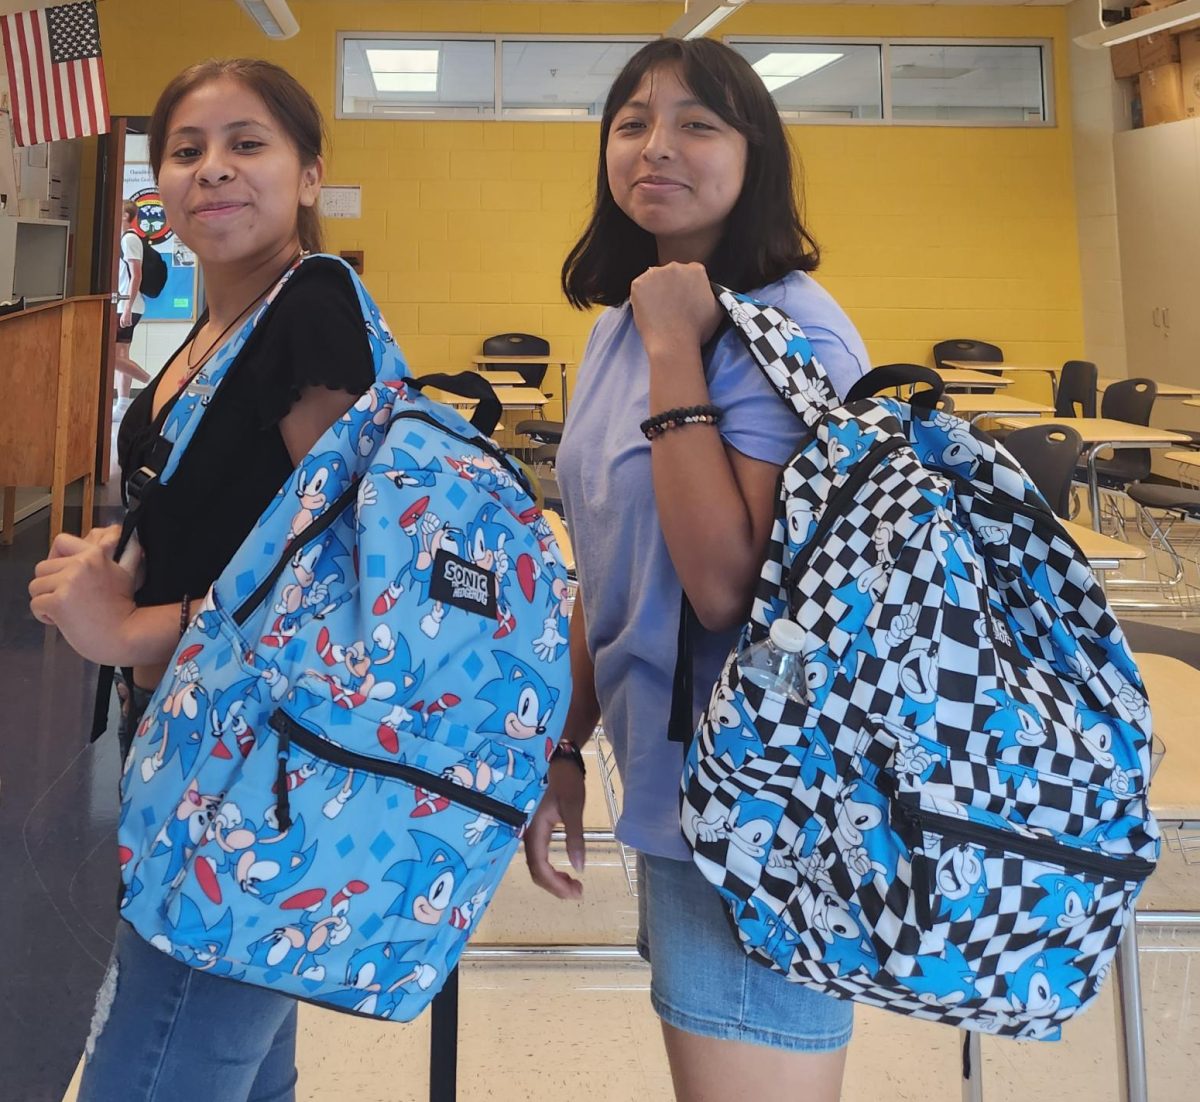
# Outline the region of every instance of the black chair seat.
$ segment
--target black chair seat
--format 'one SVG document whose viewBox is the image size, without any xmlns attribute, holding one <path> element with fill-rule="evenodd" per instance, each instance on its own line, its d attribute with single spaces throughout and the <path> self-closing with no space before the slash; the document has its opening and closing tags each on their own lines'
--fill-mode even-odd
<svg viewBox="0 0 1200 1102">
<path fill-rule="evenodd" d="M 539 419 L 531 419 L 518 422 L 514 430 L 519 434 L 529 436 L 536 444 L 556 444 L 561 443 L 564 422 Z"/>
<path fill-rule="evenodd" d="M 1183 512 L 1193 517 L 1200 518 L 1200 490 L 1196 490 L 1162 484 L 1137 482 L 1128 486 L 1128 494 L 1131 499 L 1145 508 L 1149 508 Z"/>
<path fill-rule="evenodd" d="M 536 464 L 549 464 L 553 465 L 556 459 L 559 444 L 543 444 L 533 449 L 531 457 L 532 462 Z"/>
<path fill-rule="evenodd" d="M 1114 470 L 1106 469 L 1104 465 L 1097 464 L 1097 485 L 1102 489 L 1111 490 L 1115 492 L 1124 492 L 1127 486 L 1143 477 L 1140 465 L 1136 468 L 1118 468 Z M 1074 481 L 1086 484 L 1088 480 L 1088 475 L 1086 467 L 1076 467 L 1073 477 Z"/>
</svg>

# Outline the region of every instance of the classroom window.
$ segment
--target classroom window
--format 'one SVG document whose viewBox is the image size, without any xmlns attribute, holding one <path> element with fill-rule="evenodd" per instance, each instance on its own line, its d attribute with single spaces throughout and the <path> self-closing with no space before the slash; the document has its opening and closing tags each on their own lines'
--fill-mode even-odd
<svg viewBox="0 0 1200 1102">
<path fill-rule="evenodd" d="M 378 118 L 431 115 L 453 118 L 494 118 L 496 109 L 496 42 L 492 39 L 401 38 L 346 35 L 338 40 L 341 47 L 339 117 Z"/>
<path fill-rule="evenodd" d="M 745 56 L 773 96 L 785 121 L 818 121 L 822 119 L 882 119 L 883 113 L 881 46 L 874 44 L 818 43 L 730 42 L 732 46 Z"/>
<path fill-rule="evenodd" d="M 1042 50 L 1039 46 L 1013 45 L 952 45 L 892 44 L 889 51 L 892 111 L 895 119 L 967 122 L 986 121 L 1016 124 L 1046 121 Z"/>
<path fill-rule="evenodd" d="M 337 117 L 366 118 L 411 117 L 552 120 L 599 119 L 609 87 L 627 60 L 650 39 L 596 37 L 497 36 L 429 37 L 413 35 L 402 38 L 374 32 L 339 33 L 339 89 Z"/>
<path fill-rule="evenodd" d="M 977 126 L 1043 126 L 1053 123 L 1051 44 L 1040 41 L 933 41 L 882 39 L 874 41 L 829 39 L 803 41 L 756 38 L 725 40 L 743 55 L 763 78 L 786 122 L 812 122 Z"/>
<path fill-rule="evenodd" d="M 601 117 L 609 87 L 629 59 L 645 44 L 641 41 L 585 40 L 509 39 L 502 42 L 501 114 L 506 118 L 559 117 L 582 119 Z"/>
</svg>

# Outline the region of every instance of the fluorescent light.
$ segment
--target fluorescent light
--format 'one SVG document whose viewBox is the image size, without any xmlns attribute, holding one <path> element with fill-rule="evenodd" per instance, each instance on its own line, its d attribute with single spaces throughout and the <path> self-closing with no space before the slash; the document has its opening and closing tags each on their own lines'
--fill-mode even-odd
<svg viewBox="0 0 1200 1102">
<path fill-rule="evenodd" d="M 773 52 L 753 63 L 752 67 L 760 76 L 768 91 L 774 91 L 823 68 L 842 58 L 844 54 L 840 52 L 819 53 Z"/>
<path fill-rule="evenodd" d="M 275 39 L 287 39 L 298 33 L 299 25 L 289 8 L 286 0 L 237 0 L 237 2 L 260 28 L 266 36 Z"/>
<path fill-rule="evenodd" d="M 1105 0 L 1098 0 L 1100 28 L 1074 38 L 1075 44 L 1085 49 L 1103 49 L 1175 27 L 1200 20 L 1200 0 L 1186 0 L 1143 16 L 1110 26 L 1104 26 L 1102 13 L 1105 9 Z"/>
<path fill-rule="evenodd" d="M 437 92 L 440 50 L 420 48 L 366 48 L 365 53 L 376 90 L 382 92 L 414 93 L 419 92 Z"/>
<path fill-rule="evenodd" d="M 436 73 L 438 69 L 439 49 L 388 48 L 384 49 L 368 48 L 365 52 L 372 73 Z"/>
<path fill-rule="evenodd" d="M 664 37 L 675 37 L 688 39 L 702 37 L 742 6 L 748 0 L 698 0 L 694 3 L 686 0 L 684 14 L 664 32 Z"/>
<path fill-rule="evenodd" d="M 437 73 L 407 72 L 374 72 L 372 76 L 377 91 L 384 92 L 437 92 Z"/>
</svg>

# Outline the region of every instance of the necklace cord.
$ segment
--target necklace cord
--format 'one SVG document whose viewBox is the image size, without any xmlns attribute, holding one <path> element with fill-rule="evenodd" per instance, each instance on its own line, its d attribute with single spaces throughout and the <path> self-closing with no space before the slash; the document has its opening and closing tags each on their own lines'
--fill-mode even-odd
<svg viewBox="0 0 1200 1102">
<path fill-rule="evenodd" d="M 301 252 L 298 256 L 293 256 L 280 274 L 247 304 L 245 308 L 232 320 L 209 346 L 197 362 L 194 365 L 190 355 L 195 342 L 194 336 L 189 346 L 186 361 L 187 371 L 177 389 L 181 393 L 191 382 L 207 362 L 214 350 L 222 344 L 229 333 L 272 289 L 282 277 L 305 253 Z"/>
</svg>

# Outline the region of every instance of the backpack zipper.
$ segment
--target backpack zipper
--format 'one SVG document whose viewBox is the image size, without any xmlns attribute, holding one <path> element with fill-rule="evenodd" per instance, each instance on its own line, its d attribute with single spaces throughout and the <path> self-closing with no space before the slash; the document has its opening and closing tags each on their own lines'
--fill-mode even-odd
<svg viewBox="0 0 1200 1102">
<path fill-rule="evenodd" d="M 298 548 L 310 542 L 334 524 L 341 514 L 356 498 L 362 477 L 355 478 L 339 496 L 330 508 L 288 543 L 272 570 L 247 598 L 239 605 L 232 615 L 233 622 L 240 627 L 267 596 L 285 569 Z M 501 461 L 531 498 L 532 493 L 524 476 L 512 466 L 502 452 L 495 448 L 481 436 L 477 438 L 468 437 L 448 428 L 422 411 L 403 411 L 393 416 L 388 427 L 403 419 L 416 419 L 426 422 L 448 435 L 473 446 Z"/>
<path fill-rule="evenodd" d="M 510 474 L 514 477 L 529 496 L 534 497 L 533 489 L 524 473 L 513 465 L 510 458 L 504 451 L 497 447 L 481 432 L 475 437 L 469 437 L 449 428 L 421 410 L 408 410 L 397 413 L 389 423 L 389 428 L 397 421 L 404 419 L 418 419 L 432 425 L 444 433 L 471 445 L 500 462 Z"/>
<path fill-rule="evenodd" d="M 1080 871 L 1124 882 L 1145 880 L 1155 870 L 1156 863 L 1137 857 L 1116 857 L 1084 850 L 1048 839 L 1028 837 L 1017 832 L 964 820 L 954 816 L 913 809 L 896 800 L 892 805 L 898 818 L 919 830 L 931 828 L 934 833 L 968 842 L 979 842 L 1009 851 L 1034 860 L 1042 859 L 1070 870 Z"/>
<path fill-rule="evenodd" d="M 442 776 L 409 765 L 383 760 L 348 750 L 316 735 L 283 711 L 277 709 L 267 721 L 278 737 L 276 797 L 277 816 L 281 829 L 290 824 L 290 810 L 287 786 L 287 761 L 291 744 L 295 744 L 314 757 L 341 767 L 374 775 L 398 779 L 427 790 L 519 830 L 527 823 L 527 816 L 504 802 L 467 788 Z"/>
<path fill-rule="evenodd" d="M 806 569 L 815 551 L 841 514 L 838 510 L 844 498 L 853 498 L 861 486 L 874 472 L 886 456 L 910 446 L 906 439 L 894 437 L 874 445 L 859 462 L 850 476 L 829 500 L 819 522 L 802 555 L 796 558 L 789 569 L 789 584 L 794 585 L 802 571 Z"/>
</svg>

